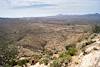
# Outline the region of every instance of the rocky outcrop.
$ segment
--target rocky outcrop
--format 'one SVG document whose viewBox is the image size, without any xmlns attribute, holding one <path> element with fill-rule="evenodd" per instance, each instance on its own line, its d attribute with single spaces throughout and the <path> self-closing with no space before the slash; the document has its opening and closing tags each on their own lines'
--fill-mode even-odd
<svg viewBox="0 0 100 67">
<path fill-rule="evenodd" d="M 98 38 L 96 39 L 93 39 L 93 42 L 95 40 L 95 42 L 91 44 L 87 45 L 84 47 L 84 51 L 80 52 L 80 54 L 76 56 L 75 55 L 72 59 L 72 62 L 70 63 L 68 67 L 100 67 L 100 42 Z"/>
<path fill-rule="evenodd" d="M 96 42 L 90 45 L 86 46 L 85 50 L 82 57 L 81 56 L 81 61 L 78 67 L 100 67 L 100 44 L 99 37 L 98 39 L 94 39 Z"/>
<path fill-rule="evenodd" d="M 82 57 L 81 64 L 80 63 L 79 67 L 100 67 L 100 50 L 96 51 L 94 51 Z"/>
</svg>

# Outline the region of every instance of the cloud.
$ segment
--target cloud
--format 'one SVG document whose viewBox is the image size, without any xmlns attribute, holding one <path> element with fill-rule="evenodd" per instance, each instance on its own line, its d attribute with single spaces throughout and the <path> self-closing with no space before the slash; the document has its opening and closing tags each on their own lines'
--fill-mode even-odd
<svg viewBox="0 0 100 67">
<path fill-rule="evenodd" d="M 50 0 L 45 1 L 45 0 L 44 1 L 36 0 L 3 0 L 1 1 L 0 2 L 0 7 L 5 8 L 5 7 L 8 8 L 33 8 L 46 7 L 50 7 L 55 6 L 57 5 L 47 2 Z"/>
<path fill-rule="evenodd" d="M 77 14 L 92 13 L 99 12 L 100 14 L 100 8 L 99 3 L 100 5 L 100 0 L 0 0 L 0 16 L 4 16 L 17 17 L 22 16 L 20 17 L 27 16 L 44 16 L 48 15 L 63 14 Z"/>
<path fill-rule="evenodd" d="M 22 9 L 25 8 L 23 9 L 28 8 L 41 8 L 48 7 L 52 7 L 57 6 L 55 4 L 51 4 L 43 3 L 34 3 L 30 4 L 26 5 L 27 4 L 23 5 L 14 6 L 11 8 L 16 9 Z"/>
</svg>

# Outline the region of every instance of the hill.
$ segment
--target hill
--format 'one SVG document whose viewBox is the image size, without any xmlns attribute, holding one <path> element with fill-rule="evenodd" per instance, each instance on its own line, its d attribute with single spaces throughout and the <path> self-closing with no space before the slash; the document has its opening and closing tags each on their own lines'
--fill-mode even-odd
<svg viewBox="0 0 100 67">
<path fill-rule="evenodd" d="M 42 17 L 18 18 L 0 18 L 0 61 L 1 59 L 0 65 L 4 67 L 5 65 L 7 66 L 9 65 L 10 67 L 18 65 L 20 66 L 24 66 L 28 67 L 27 64 L 28 63 L 32 65 L 36 64 L 37 63 L 48 65 L 49 63 L 51 66 L 52 67 L 60 67 L 64 65 L 67 66 L 71 67 L 71 66 L 79 64 L 79 65 L 83 65 L 85 62 L 84 61 L 80 62 L 78 62 L 74 61 L 76 57 L 79 60 L 84 59 L 84 57 L 86 57 L 96 50 L 96 52 L 98 52 L 97 50 L 99 50 L 97 42 L 100 42 L 95 39 L 99 39 L 100 27 L 100 15 L 98 14 L 89 14 L 87 15 L 60 15 L 48 17 Z M 95 48 L 87 51 L 87 49 L 90 49 L 89 46 L 91 47 L 95 45 L 92 44 L 97 44 L 96 49 Z M 81 59 L 79 59 L 81 54 L 82 52 L 82 56 Z M 88 51 L 90 52 L 88 55 Z M 98 53 L 96 53 L 97 54 L 98 56 Z M 83 64 L 81 64 L 82 62 Z M 90 59 L 91 61 L 91 58 Z M 88 64 L 87 65 L 88 67 Z"/>
</svg>

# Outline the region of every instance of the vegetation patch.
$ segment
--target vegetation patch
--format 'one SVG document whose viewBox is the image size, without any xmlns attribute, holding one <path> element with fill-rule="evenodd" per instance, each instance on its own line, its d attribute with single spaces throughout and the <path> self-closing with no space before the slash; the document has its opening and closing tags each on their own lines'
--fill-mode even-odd
<svg viewBox="0 0 100 67">
<path fill-rule="evenodd" d="M 49 61 L 49 59 L 47 58 L 41 58 L 39 61 L 40 64 L 43 64 L 48 65 Z"/>
<path fill-rule="evenodd" d="M 53 63 L 50 64 L 50 67 L 61 67 L 61 62 L 60 64 L 59 60 L 54 60 Z"/>
<path fill-rule="evenodd" d="M 21 66 L 26 65 L 26 63 L 30 62 L 26 59 L 21 60 L 17 61 L 17 65 Z"/>
</svg>

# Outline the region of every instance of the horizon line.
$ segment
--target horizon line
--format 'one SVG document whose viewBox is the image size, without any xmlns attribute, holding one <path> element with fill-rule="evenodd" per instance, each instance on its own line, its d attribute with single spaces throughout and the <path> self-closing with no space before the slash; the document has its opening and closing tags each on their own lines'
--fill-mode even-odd
<svg viewBox="0 0 100 67">
<path fill-rule="evenodd" d="M 46 17 L 59 16 L 64 16 L 65 15 L 72 16 L 77 15 L 75 16 L 82 15 L 92 15 L 97 14 L 95 15 L 100 15 L 100 13 L 87 13 L 83 14 L 59 14 L 53 15 L 41 16 L 25 16 L 13 17 L 8 16 L 8 17 L 7 16 L 3 17 L 5 16 L 0 16 L 0 18 L 38 18 L 42 17 Z"/>
</svg>

